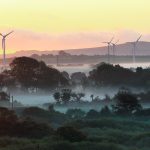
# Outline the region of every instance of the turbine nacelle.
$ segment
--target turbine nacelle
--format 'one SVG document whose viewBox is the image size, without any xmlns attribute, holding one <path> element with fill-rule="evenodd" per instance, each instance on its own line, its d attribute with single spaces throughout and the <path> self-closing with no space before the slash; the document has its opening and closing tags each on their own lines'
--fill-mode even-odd
<svg viewBox="0 0 150 150">
<path fill-rule="evenodd" d="M 113 42 L 110 43 L 114 46 L 116 46 L 119 41 L 118 39 L 115 43 L 111 43 Z"/>
<path fill-rule="evenodd" d="M 102 42 L 102 43 L 110 45 L 112 42 L 114 38 L 113 36 L 112 39 L 108 42 Z"/>
<path fill-rule="evenodd" d="M 12 31 L 4 35 L 1 33 L 0 34 L 3 38 L 5 38 L 14 32 L 15 31 Z"/>
</svg>

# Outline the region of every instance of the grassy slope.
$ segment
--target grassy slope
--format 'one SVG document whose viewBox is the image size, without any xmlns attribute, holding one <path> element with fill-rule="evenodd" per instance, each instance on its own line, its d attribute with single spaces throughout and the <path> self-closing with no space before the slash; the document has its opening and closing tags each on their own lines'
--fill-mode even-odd
<svg viewBox="0 0 150 150">
<path fill-rule="evenodd" d="M 42 150 L 149 150 L 150 148 L 150 122 L 148 121 L 139 121 L 127 118 L 126 119 L 118 118 L 100 118 L 102 119 L 88 120 L 80 120 L 67 123 L 67 125 L 71 125 L 76 127 L 84 132 L 88 136 L 87 140 L 79 143 L 70 143 L 59 138 L 55 136 L 42 139 L 38 140 L 30 139 L 23 139 L 4 137 L 6 138 L 0 138 L 0 150 L 31 150 L 38 149 L 38 144 L 39 144 Z"/>
</svg>

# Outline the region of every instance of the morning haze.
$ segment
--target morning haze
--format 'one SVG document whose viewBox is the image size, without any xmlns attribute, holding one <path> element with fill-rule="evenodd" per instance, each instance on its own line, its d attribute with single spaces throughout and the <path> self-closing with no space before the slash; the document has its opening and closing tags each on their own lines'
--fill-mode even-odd
<svg viewBox="0 0 150 150">
<path fill-rule="evenodd" d="M 53 1 L 49 0 L 0 0 L 0 48 L 0 149 L 5 150 L 109 150 L 149 150 L 150 146 L 149 142 L 150 138 L 150 27 L 150 22 L 148 18 L 150 15 L 150 0 L 128 0 L 124 1 L 116 0 L 88 0 L 84 1 L 78 0 L 57 0 Z"/>
</svg>

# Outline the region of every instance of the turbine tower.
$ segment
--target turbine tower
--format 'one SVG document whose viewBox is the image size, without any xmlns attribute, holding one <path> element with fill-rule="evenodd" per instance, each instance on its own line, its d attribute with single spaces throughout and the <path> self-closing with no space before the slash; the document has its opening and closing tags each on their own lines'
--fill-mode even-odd
<svg viewBox="0 0 150 150">
<path fill-rule="evenodd" d="M 133 43 L 132 55 L 133 59 L 133 63 L 137 62 L 136 61 L 136 57 L 135 59 L 136 56 L 136 53 L 137 45 L 142 36 L 141 34 L 135 42 L 131 42 L 132 45 Z"/>
<path fill-rule="evenodd" d="M 114 38 L 113 36 L 112 39 L 108 42 L 102 42 L 108 45 L 108 55 L 107 53 L 108 59 L 108 63 L 110 63 L 110 47 L 112 42 Z"/>
<path fill-rule="evenodd" d="M 113 62 L 115 63 L 116 50 L 117 43 L 120 41 L 118 39 L 118 41 L 114 43 L 110 43 L 112 44 L 113 52 Z"/>
<path fill-rule="evenodd" d="M 13 31 L 9 32 L 9 33 L 4 35 L 0 33 L 0 34 L 2 37 L 2 43 L 3 57 L 3 65 L 5 68 L 6 62 L 6 45 L 5 40 L 6 42 L 6 37 L 10 35 L 10 34 L 14 32 Z"/>
</svg>

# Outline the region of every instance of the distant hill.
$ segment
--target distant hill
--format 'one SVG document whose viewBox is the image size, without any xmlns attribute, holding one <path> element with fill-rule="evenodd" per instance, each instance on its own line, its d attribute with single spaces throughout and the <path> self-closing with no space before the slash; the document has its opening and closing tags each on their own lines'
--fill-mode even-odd
<svg viewBox="0 0 150 150">
<path fill-rule="evenodd" d="M 107 53 L 107 46 L 103 47 L 97 47 L 91 48 L 75 49 L 68 49 L 63 51 L 65 51 L 71 54 L 76 55 L 84 54 L 89 55 L 106 55 Z M 58 51 L 54 50 L 52 51 L 44 50 L 46 51 L 40 50 L 42 51 L 36 50 L 20 50 L 13 54 L 7 55 L 7 57 L 13 57 L 26 56 L 30 56 L 34 54 L 40 55 L 45 54 L 58 54 Z M 137 44 L 137 48 L 136 55 L 141 55 L 145 56 L 149 55 L 150 57 L 150 42 L 146 42 L 142 41 Z M 123 43 L 125 44 L 121 44 L 117 45 L 116 50 L 116 54 L 119 55 L 131 55 L 132 53 L 132 49 L 133 47 L 131 43 Z"/>
<path fill-rule="evenodd" d="M 107 46 L 105 47 L 100 47 L 90 48 L 80 49 L 76 49 L 73 50 L 71 49 L 67 51 L 70 52 L 70 54 L 79 54 L 94 55 L 106 55 L 107 53 Z M 130 43 L 123 43 L 125 44 L 120 44 L 116 46 L 116 54 L 119 55 L 131 55 L 132 53 L 133 45 Z M 150 55 L 150 42 L 140 42 L 137 44 L 137 48 L 136 55 Z M 112 49 L 111 52 L 112 54 Z"/>
</svg>

